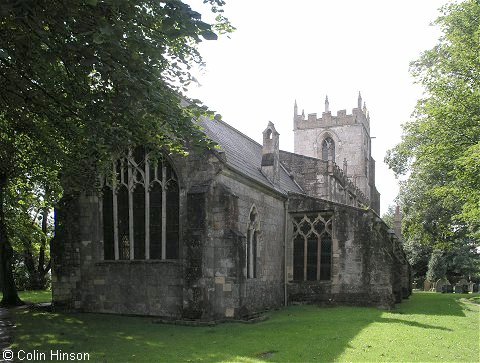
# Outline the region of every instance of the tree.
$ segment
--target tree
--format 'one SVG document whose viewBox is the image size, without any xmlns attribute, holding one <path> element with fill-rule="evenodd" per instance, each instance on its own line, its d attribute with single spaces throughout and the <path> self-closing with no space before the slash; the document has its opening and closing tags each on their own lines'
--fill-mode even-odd
<svg viewBox="0 0 480 363">
<path fill-rule="evenodd" d="M 99 173 L 107 173 L 113 155 L 140 143 L 154 150 L 165 150 L 169 152 L 185 152 L 186 147 L 207 147 L 211 144 L 191 118 L 207 111 L 199 101 L 190 100 L 188 106 L 181 106 L 180 93 L 191 81 L 190 70 L 193 64 L 203 62 L 196 46 L 202 39 L 216 39 L 218 34 L 234 30 L 222 13 L 223 0 L 206 0 L 217 19 L 213 24 L 202 21 L 200 14 L 181 1 L 127 0 L 19 1 L 6 0 L 0 7 L 0 173 L 0 273 L 3 289 L 3 304 L 20 304 L 11 272 L 12 254 L 5 213 L 6 203 L 6 191 L 16 179 L 35 178 L 35 169 L 61 179 L 65 194 L 95 187 Z"/>
<path fill-rule="evenodd" d="M 447 268 L 446 262 L 443 256 L 443 252 L 439 250 L 434 250 L 431 255 L 428 265 L 428 269 L 426 277 L 430 281 L 437 281 L 438 279 L 445 278 L 446 274 Z"/>
<path fill-rule="evenodd" d="M 470 280 L 478 281 L 480 277 L 480 251 L 477 250 L 474 240 L 458 240 L 454 242 L 453 247 L 444 253 L 444 258 L 446 262 L 447 270 L 446 275 L 450 282 L 456 282 L 463 278 L 467 278 Z"/>
<path fill-rule="evenodd" d="M 393 205 L 389 205 L 386 212 L 382 215 L 382 220 L 386 223 L 389 228 L 393 229 L 394 227 L 395 208 L 395 206 Z"/>
<path fill-rule="evenodd" d="M 454 280 L 464 276 L 474 278 L 478 273 L 480 226 L 480 107 L 480 28 L 480 2 L 472 0 L 466 0 L 459 3 L 452 3 L 440 9 L 442 13 L 436 22 L 444 33 L 435 47 L 424 52 L 419 59 L 411 64 L 411 73 L 425 89 L 425 97 L 418 101 L 414 114 L 414 119 L 404 125 L 401 143 L 387 153 L 385 160 L 397 175 L 408 174 L 408 179 L 401 184 L 400 199 L 404 211 L 403 230 L 406 241 L 405 246 L 408 258 L 417 277 L 426 276 L 432 280 L 447 276 Z"/>
<path fill-rule="evenodd" d="M 423 244 L 413 239 L 405 240 L 404 249 L 405 253 L 410 264 L 412 272 L 412 277 L 416 280 L 422 280 L 426 278 L 427 273 L 428 269 L 428 265 L 432 254 L 432 246 Z"/>
<path fill-rule="evenodd" d="M 53 236 L 53 219 L 51 213 L 54 203 L 59 199 L 60 187 L 56 178 L 49 176 L 49 185 L 42 185 L 41 180 L 17 180 L 11 182 L 6 194 L 6 208 L 7 232 L 10 237 L 14 253 L 14 277 L 19 288 L 36 290 L 45 289 L 48 284 L 48 280 L 51 263 L 49 252 L 49 243 Z M 38 178 L 38 172 L 34 173 Z"/>
<path fill-rule="evenodd" d="M 416 107 L 413 120 L 405 124 L 401 143 L 387 153 L 386 161 L 397 174 L 409 174 L 409 178 L 402 187 L 400 198 L 405 214 L 405 234 L 410 238 L 415 237 L 417 241 L 445 250 L 454 245 L 454 241 L 477 241 L 480 236 L 480 90 L 480 31 L 478 19 L 480 18 L 480 2 L 472 0 L 467 0 L 460 3 L 453 3 L 442 8 L 442 14 L 436 22 L 444 33 L 438 44 L 432 49 L 424 52 L 419 59 L 411 64 L 411 72 L 425 89 L 425 98 L 420 100 Z"/>
</svg>

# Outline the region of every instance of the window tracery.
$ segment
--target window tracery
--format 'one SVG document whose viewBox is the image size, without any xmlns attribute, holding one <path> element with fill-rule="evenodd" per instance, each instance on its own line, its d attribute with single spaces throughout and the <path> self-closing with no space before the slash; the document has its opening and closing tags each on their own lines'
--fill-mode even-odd
<svg viewBox="0 0 480 363">
<path fill-rule="evenodd" d="M 154 159 L 144 148 L 138 147 L 113 163 L 113 176 L 110 180 L 106 180 L 102 190 L 102 202 L 104 245 L 104 260 L 155 259 L 178 259 L 179 227 L 179 192 L 178 179 L 174 170 L 166 158 Z"/>
<path fill-rule="evenodd" d="M 317 213 L 315 214 L 307 214 L 300 216 L 294 216 L 293 221 L 293 281 L 306 281 L 327 280 L 331 279 L 332 236 L 332 214 L 327 214 Z"/>
<path fill-rule="evenodd" d="M 331 137 L 327 137 L 323 140 L 322 145 L 322 160 L 327 161 L 335 161 L 335 144 L 332 138 Z"/>
</svg>

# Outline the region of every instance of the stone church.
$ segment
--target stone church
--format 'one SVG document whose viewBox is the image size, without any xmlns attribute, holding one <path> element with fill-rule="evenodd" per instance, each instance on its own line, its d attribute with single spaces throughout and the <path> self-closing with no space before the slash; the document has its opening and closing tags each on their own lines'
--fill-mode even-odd
<svg viewBox="0 0 480 363">
<path fill-rule="evenodd" d="M 379 218 L 380 197 L 375 185 L 375 162 L 371 155 L 370 118 L 359 93 L 357 106 L 348 115 L 345 109 L 332 116 L 327 98 L 323 115 L 298 113 L 296 101 L 294 107 L 294 153 L 279 150 L 280 135 L 271 121 L 266 127 L 261 145 L 223 121 L 203 119 L 199 121 L 206 134 L 219 145 L 218 149 L 200 154 L 193 152 L 187 157 L 173 155 L 156 158 L 140 147 L 130 151 L 112 165 L 114 177 L 105 180 L 101 194 L 84 195 L 68 201 L 56 212 L 57 242 L 52 246 L 53 266 L 52 282 L 53 300 L 56 306 L 80 311 L 158 316 L 175 319 L 211 319 L 240 318 L 259 311 L 296 302 L 363 305 L 391 308 L 411 293 L 410 268 L 404 254 L 399 236 Z"/>
</svg>

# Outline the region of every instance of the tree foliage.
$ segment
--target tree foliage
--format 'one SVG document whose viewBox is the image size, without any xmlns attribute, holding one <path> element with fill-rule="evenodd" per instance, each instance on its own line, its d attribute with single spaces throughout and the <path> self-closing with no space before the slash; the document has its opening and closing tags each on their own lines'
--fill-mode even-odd
<svg viewBox="0 0 480 363">
<path fill-rule="evenodd" d="M 14 250 L 14 275 L 17 287 L 21 289 L 28 289 L 32 290 L 45 289 L 49 283 L 49 273 L 51 264 L 49 247 L 53 234 L 53 220 L 51 212 L 54 204 L 59 198 L 60 190 L 58 179 L 51 177 L 52 182 L 45 186 L 38 180 L 26 180 L 18 179 L 9 183 L 6 195 L 6 208 L 5 212 L 7 223 L 7 232 L 10 237 L 11 243 Z"/>
<path fill-rule="evenodd" d="M 8 201 L 7 192 L 14 185 L 28 184 L 28 180 L 54 178 L 40 185 L 46 186 L 58 177 L 69 192 L 95 187 L 98 175 L 110 169 L 112 156 L 134 145 L 144 145 L 154 150 L 172 152 L 185 152 L 188 147 L 207 147 L 211 144 L 192 120 L 193 116 L 209 113 L 199 101 L 182 98 L 182 106 L 180 94 L 191 80 L 190 70 L 193 64 L 202 64 L 202 59 L 196 46 L 202 40 L 216 39 L 218 34 L 233 31 L 232 27 L 223 15 L 223 0 L 204 0 L 216 16 L 214 23 L 204 22 L 200 14 L 180 0 L 81 0 L 63 1 L 57 0 L 21 1 L 5 0 L 0 6 L 0 274 L 3 285 L 3 304 L 19 304 L 11 273 L 12 252 L 8 229 Z"/>
<path fill-rule="evenodd" d="M 435 47 L 422 53 L 421 57 L 411 64 L 411 73 L 424 88 L 426 97 L 418 101 L 414 114 L 414 119 L 403 126 L 402 142 L 387 153 L 385 160 L 397 175 L 405 174 L 409 177 L 401 185 L 399 198 L 404 214 L 402 230 L 406 240 L 405 248 L 416 278 L 426 276 L 433 280 L 446 276 L 454 280 L 463 275 L 473 277 L 478 273 L 480 226 L 480 2 L 473 0 L 467 0 L 457 3 L 451 3 L 441 9 L 441 16 L 435 21 L 444 33 Z"/>
<path fill-rule="evenodd" d="M 416 107 L 413 120 L 403 125 L 404 132 L 401 143 L 387 153 L 386 161 L 397 174 L 409 173 L 409 177 L 401 189 L 401 200 L 406 218 L 404 228 L 407 237 L 414 237 L 423 243 L 433 244 L 440 248 L 445 249 L 459 238 L 473 237 L 477 240 L 480 236 L 480 23 L 480 2 L 472 0 L 460 2 L 443 7 L 441 16 L 436 21 L 443 33 L 437 45 L 432 49 L 425 51 L 418 60 L 411 64 L 411 71 L 415 78 L 425 88 L 425 97 L 419 101 Z"/>
<path fill-rule="evenodd" d="M 393 229 L 394 227 L 395 210 L 396 206 L 392 205 L 389 205 L 386 212 L 382 215 L 382 220 L 386 223 L 389 228 Z"/>
<path fill-rule="evenodd" d="M 445 278 L 446 276 L 447 267 L 445 259 L 441 250 L 434 250 L 431 255 L 428 265 L 428 270 L 426 276 L 429 281 L 437 281 L 438 279 Z"/>
</svg>

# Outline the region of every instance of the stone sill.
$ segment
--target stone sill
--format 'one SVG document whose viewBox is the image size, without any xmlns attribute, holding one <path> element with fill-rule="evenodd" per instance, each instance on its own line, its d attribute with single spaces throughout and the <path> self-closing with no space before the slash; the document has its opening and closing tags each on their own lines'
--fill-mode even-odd
<svg viewBox="0 0 480 363">
<path fill-rule="evenodd" d="M 164 264 L 183 265 L 183 261 L 181 260 L 177 260 L 169 259 L 165 260 L 155 259 L 152 259 L 148 260 L 108 260 L 100 261 L 95 263 L 96 266 L 113 265 L 124 265 L 145 264 Z"/>
<path fill-rule="evenodd" d="M 332 280 L 325 280 L 307 281 L 297 281 L 291 280 L 287 282 L 290 285 L 308 285 L 306 286 L 315 285 L 330 285 L 332 284 Z"/>
</svg>

